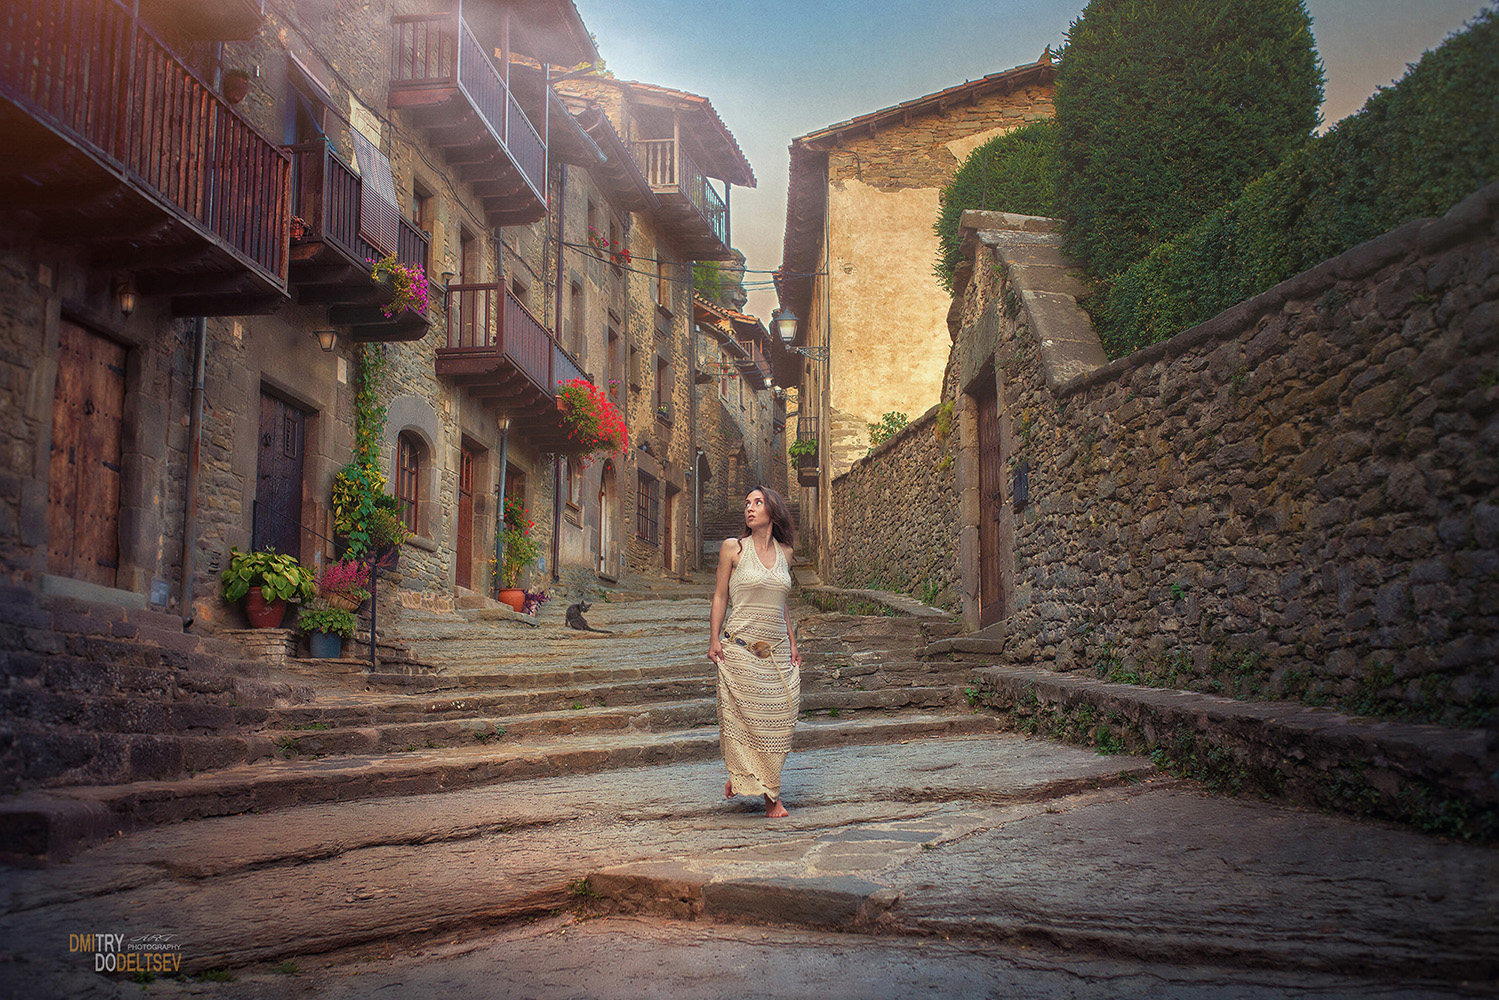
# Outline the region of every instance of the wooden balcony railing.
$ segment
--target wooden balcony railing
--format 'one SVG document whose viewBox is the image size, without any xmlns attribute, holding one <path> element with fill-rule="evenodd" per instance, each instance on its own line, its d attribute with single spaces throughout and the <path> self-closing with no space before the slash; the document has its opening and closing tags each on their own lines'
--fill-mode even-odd
<svg viewBox="0 0 1499 1000">
<path fill-rule="evenodd" d="M 307 227 L 305 239 L 334 244 L 358 265 L 385 255 L 361 230 L 361 203 L 366 194 L 360 177 L 325 139 L 286 147 L 293 157 L 292 214 L 302 219 Z M 398 220 L 397 257 L 403 263 L 418 265 L 426 272 L 428 261 L 428 235 L 403 218 Z"/>
<path fill-rule="evenodd" d="M 546 329 L 514 295 L 502 285 L 494 283 L 458 284 L 449 286 L 447 350 L 469 356 L 496 355 L 507 359 L 541 391 L 555 396 L 555 384 L 552 378 L 553 340 Z"/>
<path fill-rule="evenodd" d="M 391 58 L 392 90 L 450 87 L 459 89 L 493 138 L 507 154 L 526 179 L 538 199 L 545 203 L 547 156 L 546 143 L 504 83 L 504 79 L 466 22 L 452 13 L 398 16 L 392 19 L 394 27 Z"/>
<path fill-rule="evenodd" d="M 709 183 L 706 176 L 675 139 L 637 141 L 633 144 L 635 154 L 643 173 L 655 193 L 676 193 L 686 198 L 693 206 L 716 238 L 727 246 L 729 239 L 727 206 Z"/>
<path fill-rule="evenodd" d="M 107 162 L 131 183 L 154 193 L 282 291 L 286 286 L 290 155 L 262 136 L 181 62 L 117 0 L 8 0 L 0 17 L 0 95 Z"/>
</svg>

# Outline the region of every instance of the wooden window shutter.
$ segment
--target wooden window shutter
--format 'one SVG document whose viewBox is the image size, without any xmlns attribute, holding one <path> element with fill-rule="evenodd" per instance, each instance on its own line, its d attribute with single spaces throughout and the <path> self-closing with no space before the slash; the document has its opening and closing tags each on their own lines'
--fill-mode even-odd
<svg viewBox="0 0 1499 1000">
<path fill-rule="evenodd" d="M 384 254 L 396 253 L 398 245 L 399 212 L 391 165 L 387 157 L 366 137 L 356 129 L 350 129 L 358 168 L 361 176 L 360 228 L 362 236 Z"/>
</svg>

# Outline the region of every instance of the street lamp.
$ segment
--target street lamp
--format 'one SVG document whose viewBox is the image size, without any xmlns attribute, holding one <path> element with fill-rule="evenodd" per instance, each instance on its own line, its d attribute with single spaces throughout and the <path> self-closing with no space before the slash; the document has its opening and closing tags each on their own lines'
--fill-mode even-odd
<svg viewBox="0 0 1499 1000">
<path fill-rule="evenodd" d="M 337 330 L 333 329 L 320 329 L 313 332 L 323 352 L 332 352 L 335 348 L 337 337 Z"/>
<path fill-rule="evenodd" d="M 771 324 L 777 336 L 781 341 L 785 350 L 802 355 L 813 361 L 819 361 L 825 363 L 829 360 L 829 349 L 825 346 L 802 347 L 792 346 L 792 342 L 795 338 L 799 320 L 791 309 L 776 309 Z"/>
</svg>

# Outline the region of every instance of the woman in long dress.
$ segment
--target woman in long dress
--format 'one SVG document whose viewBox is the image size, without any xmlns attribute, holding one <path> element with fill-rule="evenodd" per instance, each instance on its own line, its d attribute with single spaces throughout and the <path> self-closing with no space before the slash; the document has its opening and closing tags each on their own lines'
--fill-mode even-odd
<svg viewBox="0 0 1499 1000">
<path fill-rule="evenodd" d="M 789 815 L 780 799 L 780 777 L 799 709 L 799 672 L 801 660 L 784 605 L 791 588 L 790 568 L 795 531 L 786 504 L 776 492 L 762 485 L 748 492 L 745 505 L 745 527 L 742 537 L 725 539 L 722 545 L 710 620 L 709 658 L 718 665 L 718 712 L 721 748 L 729 774 L 724 795 L 763 795 L 769 819 Z"/>
</svg>

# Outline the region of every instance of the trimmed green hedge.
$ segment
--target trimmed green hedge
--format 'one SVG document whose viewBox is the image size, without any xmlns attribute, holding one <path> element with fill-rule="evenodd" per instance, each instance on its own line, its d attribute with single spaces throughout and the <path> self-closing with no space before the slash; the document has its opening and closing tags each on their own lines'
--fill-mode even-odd
<svg viewBox="0 0 1499 1000">
<path fill-rule="evenodd" d="M 975 149 L 958 169 L 952 180 L 940 193 L 940 211 L 933 228 L 939 239 L 938 257 L 934 271 L 945 291 L 953 293 L 953 274 L 960 261 L 961 241 L 958 230 L 962 212 L 968 210 L 988 210 L 1049 217 L 1056 213 L 1055 192 L 1054 129 L 1052 121 L 1039 121 L 1013 130 L 989 140 Z"/>
<path fill-rule="evenodd" d="M 1499 176 L 1499 18 L 1491 8 L 1426 56 L 1395 86 L 1378 91 L 1357 114 L 1350 116 L 1247 187 L 1242 195 L 1122 274 L 1089 304 L 1106 350 L 1114 358 L 1169 337 L 1320 262 L 1415 219 L 1438 215 Z"/>
<path fill-rule="evenodd" d="M 1310 19 L 1301 0 L 1091 0 L 1071 28 L 1058 71 L 1056 101 L 1057 198 L 1067 226 L 1067 250 L 1096 277 L 1107 281 L 1145 257 L 1158 243 L 1176 236 L 1231 199 L 1308 139 L 1319 120 L 1323 81 L 1310 30 Z"/>
</svg>

